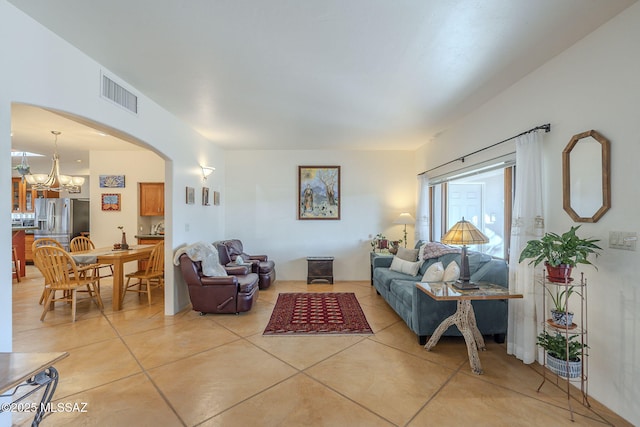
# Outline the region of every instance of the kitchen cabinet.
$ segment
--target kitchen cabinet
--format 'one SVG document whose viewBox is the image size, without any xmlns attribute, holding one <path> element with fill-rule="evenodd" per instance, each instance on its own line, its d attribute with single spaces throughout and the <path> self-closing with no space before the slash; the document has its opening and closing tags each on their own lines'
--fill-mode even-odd
<svg viewBox="0 0 640 427">
<path fill-rule="evenodd" d="M 146 237 L 136 236 L 139 245 L 156 245 L 159 241 L 164 239 L 164 237 L 160 236 Z M 148 257 L 147 259 L 139 260 L 138 263 L 138 270 L 145 270 L 148 262 Z"/>
<path fill-rule="evenodd" d="M 142 182 L 138 184 L 139 186 L 139 212 L 140 216 L 164 216 L 164 183 L 160 182 Z"/>
<path fill-rule="evenodd" d="M 39 197 L 48 198 L 60 198 L 60 193 L 56 191 L 48 190 L 42 190 L 41 192 L 41 196 Z"/>
<path fill-rule="evenodd" d="M 27 188 L 27 183 L 20 178 L 12 178 L 12 213 L 34 213 L 35 199 L 37 196 L 36 190 Z"/>
<path fill-rule="evenodd" d="M 33 264 L 33 254 L 32 247 L 34 240 L 34 234 L 25 234 L 25 263 L 32 264 Z"/>
<path fill-rule="evenodd" d="M 15 248 L 17 258 L 19 264 L 19 268 L 18 272 L 20 277 L 24 277 L 26 273 L 25 266 L 25 231 L 23 230 L 12 231 L 12 247 Z"/>
</svg>

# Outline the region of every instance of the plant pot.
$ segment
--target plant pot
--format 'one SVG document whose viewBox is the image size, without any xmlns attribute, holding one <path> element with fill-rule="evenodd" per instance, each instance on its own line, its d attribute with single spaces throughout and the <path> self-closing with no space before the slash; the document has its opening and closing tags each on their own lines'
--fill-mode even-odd
<svg viewBox="0 0 640 427">
<path fill-rule="evenodd" d="M 570 276 L 573 266 L 565 264 L 561 264 L 557 266 L 552 266 L 546 263 L 547 272 L 549 281 L 559 283 L 567 283 L 573 280 Z"/>
<path fill-rule="evenodd" d="M 559 359 L 547 353 L 547 367 L 554 373 L 562 377 L 567 378 L 576 378 L 580 376 L 581 372 L 582 364 L 580 360 L 574 361 L 568 361 Z"/>
<path fill-rule="evenodd" d="M 574 323 L 572 322 L 573 318 L 573 314 L 574 313 L 570 312 L 551 310 L 551 318 L 553 323 L 560 326 L 565 326 L 569 325 L 570 326 Z"/>
<path fill-rule="evenodd" d="M 383 249 L 387 249 L 388 247 L 388 240 L 386 239 L 380 239 L 378 240 L 377 241 L 377 248 L 382 250 Z"/>
</svg>

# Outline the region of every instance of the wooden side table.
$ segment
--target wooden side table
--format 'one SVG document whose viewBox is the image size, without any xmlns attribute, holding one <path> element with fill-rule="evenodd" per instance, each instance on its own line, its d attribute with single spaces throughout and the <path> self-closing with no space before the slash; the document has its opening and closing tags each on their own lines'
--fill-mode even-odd
<svg viewBox="0 0 640 427">
<path fill-rule="evenodd" d="M 469 290 L 457 290 L 452 283 L 437 282 L 433 283 L 416 283 L 417 288 L 437 301 L 457 300 L 457 311 L 442 322 L 437 328 L 425 346 L 428 352 L 435 346 L 442 335 L 450 326 L 456 325 L 465 339 L 470 365 L 473 373 L 482 375 L 483 371 L 478 354 L 478 349 L 483 351 L 486 349 L 483 337 L 477 327 L 475 315 L 471 301 L 478 300 L 523 298 L 523 294 L 511 294 L 508 289 L 497 285 L 484 282 L 479 283 L 479 289 Z"/>
<path fill-rule="evenodd" d="M 333 263 L 334 257 L 307 257 L 308 269 L 307 284 L 310 284 L 317 280 L 327 281 L 328 283 L 333 284 Z"/>
</svg>

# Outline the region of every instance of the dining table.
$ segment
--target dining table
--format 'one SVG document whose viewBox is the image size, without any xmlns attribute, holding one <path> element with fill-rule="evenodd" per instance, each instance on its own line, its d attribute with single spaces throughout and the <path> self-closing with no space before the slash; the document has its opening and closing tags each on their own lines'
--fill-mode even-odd
<svg viewBox="0 0 640 427">
<path fill-rule="evenodd" d="M 95 263 L 109 265 L 113 265 L 113 287 L 112 310 L 117 311 L 122 310 L 121 301 L 121 295 L 123 291 L 124 279 L 124 264 L 128 262 L 149 258 L 149 257 L 155 245 L 132 245 L 126 250 L 107 247 L 97 248 L 90 250 L 73 252 L 70 254 L 77 264 L 91 264 Z"/>
</svg>

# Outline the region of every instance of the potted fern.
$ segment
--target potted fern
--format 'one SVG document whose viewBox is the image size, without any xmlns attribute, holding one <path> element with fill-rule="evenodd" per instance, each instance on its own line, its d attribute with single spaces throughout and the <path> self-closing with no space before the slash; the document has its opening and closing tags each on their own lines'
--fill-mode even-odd
<svg viewBox="0 0 640 427">
<path fill-rule="evenodd" d="M 545 350 L 547 354 L 547 365 L 552 372 L 562 377 L 569 378 L 576 378 L 580 376 L 582 372 L 582 363 L 581 358 L 588 346 L 582 342 L 577 340 L 578 335 L 566 336 L 558 332 L 551 336 L 546 330 L 537 336 L 537 344 Z"/>
</svg>

